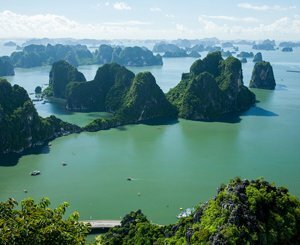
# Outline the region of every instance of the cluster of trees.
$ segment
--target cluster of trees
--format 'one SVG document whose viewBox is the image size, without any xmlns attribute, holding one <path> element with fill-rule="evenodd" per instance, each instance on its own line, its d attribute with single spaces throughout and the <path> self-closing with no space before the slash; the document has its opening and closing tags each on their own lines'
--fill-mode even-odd
<svg viewBox="0 0 300 245">
<path fill-rule="evenodd" d="M 49 208 L 50 203 L 49 199 L 44 198 L 36 204 L 33 199 L 29 198 L 22 201 L 20 207 L 14 199 L 10 199 L 5 202 L 0 202 L 0 244 L 67 244 L 71 245 L 80 244 L 85 244 L 86 237 L 90 230 L 90 226 L 81 222 L 78 222 L 79 216 L 79 212 L 73 212 L 66 220 L 64 217 L 68 203 L 63 203 L 54 209 Z"/>
</svg>

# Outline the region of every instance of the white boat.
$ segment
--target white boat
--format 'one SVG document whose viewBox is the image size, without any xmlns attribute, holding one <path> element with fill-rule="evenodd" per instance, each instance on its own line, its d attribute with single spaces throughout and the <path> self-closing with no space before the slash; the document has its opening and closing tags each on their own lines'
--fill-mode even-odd
<svg viewBox="0 0 300 245">
<path fill-rule="evenodd" d="M 32 176 L 40 175 L 40 171 L 36 170 L 33 171 L 29 174 Z"/>
</svg>

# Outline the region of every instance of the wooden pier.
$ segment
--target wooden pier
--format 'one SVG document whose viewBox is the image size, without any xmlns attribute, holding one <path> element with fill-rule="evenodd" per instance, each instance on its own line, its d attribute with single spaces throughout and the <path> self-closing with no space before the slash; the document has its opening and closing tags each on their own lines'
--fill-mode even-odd
<svg viewBox="0 0 300 245">
<path fill-rule="evenodd" d="M 91 225 L 91 229 L 93 230 L 98 229 L 106 229 L 121 225 L 121 220 L 84 220 L 80 222 L 87 223 L 89 223 Z"/>
</svg>

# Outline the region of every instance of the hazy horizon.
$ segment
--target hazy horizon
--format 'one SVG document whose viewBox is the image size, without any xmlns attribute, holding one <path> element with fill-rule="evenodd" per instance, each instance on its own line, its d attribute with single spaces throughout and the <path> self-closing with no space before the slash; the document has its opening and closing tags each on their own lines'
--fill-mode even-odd
<svg viewBox="0 0 300 245">
<path fill-rule="evenodd" d="M 273 39 L 278 40 L 300 40 L 300 2 L 295 0 L 279 1 L 252 1 L 234 0 L 229 3 L 220 0 L 216 0 L 213 4 L 201 1 L 193 0 L 187 2 L 176 2 L 168 0 L 162 1 L 148 1 L 126 0 L 122 1 L 100 0 L 91 0 L 87 2 L 79 2 L 48 0 L 38 2 L 31 0 L 26 1 L 16 0 L 6 1 L 0 0 L 0 39 L 56 38 L 95 39 L 133 39 L 137 40 L 154 39 L 196 39 L 214 37 L 224 40 L 244 39 L 251 40 Z"/>
</svg>

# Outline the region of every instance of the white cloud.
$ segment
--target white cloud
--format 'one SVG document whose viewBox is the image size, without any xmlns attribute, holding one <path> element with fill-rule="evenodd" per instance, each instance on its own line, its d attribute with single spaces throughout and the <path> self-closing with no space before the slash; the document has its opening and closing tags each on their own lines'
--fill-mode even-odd
<svg viewBox="0 0 300 245">
<path fill-rule="evenodd" d="M 107 22 L 101 23 L 104 25 L 119 26 L 135 26 L 148 25 L 152 24 L 150 22 L 146 22 L 134 20 L 129 20 L 131 21 L 117 22 Z"/>
<path fill-rule="evenodd" d="M 278 5 L 254 5 L 250 3 L 241 3 L 237 5 L 239 6 L 237 7 L 248 9 L 259 11 L 283 11 L 295 9 L 297 8 L 294 6 L 289 6 L 285 7 Z"/>
<path fill-rule="evenodd" d="M 157 7 L 154 7 L 150 8 L 150 11 L 153 12 L 160 12 L 163 10 L 161 8 Z"/>
<path fill-rule="evenodd" d="M 175 15 L 171 14 L 166 14 L 165 17 L 168 18 L 175 18 Z"/>
<path fill-rule="evenodd" d="M 230 16 L 214 16 L 202 15 L 202 17 L 206 18 L 219 20 L 230 21 L 241 22 L 239 21 L 246 22 L 258 22 L 258 19 L 251 17 L 247 17 L 241 18 Z"/>
<path fill-rule="evenodd" d="M 239 24 L 233 25 L 229 25 L 225 23 L 221 24 L 216 23 L 207 18 L 201 16 L 198 18 L 200 25 L 200 32 L 204 35 L 211 36 L 215 36 L 226 39 L 242 38 L 247 39 L 261 39 L 270 38 L 280 40 L 287 39 L 299 39 L 300 31 L 300 19 L 296 17 L 284 17 L 277 20 L 273 22 L 268 24 L 264 23 L 259 23 L 254 26 L 246 26 Z"/>
<path fill-rule="evenodd" d="M 248 23 L 240 21 L 218 21 L 219 17 L 215 19 L 210 16 L 200 16 L 198 19 L 198 26 L 194 28 L 190 28 L 182 23 L 174 23 L 173 28 L 160 28 L 149 22 L 145 22 L 137 20 L 132 20 L 121 22 L 105 22 L 94 24 L 83 24 L 63 16 L 51 14 L 40 15 L 24 15 L 8 11 L 0 12 L 0 38 L 40 38 L 44 37 L 55 38 L 61 37 L 84 38 L 109 39 L 121 39 L 125 38 L 132 39 L 165 39 L 188 38 L 198 38 L 215 36 L 222 39 L 264 39 L 268 38 L 280 40 L 299 40 L 300 32 L 300 16 L 296 15 L 280 18 L 273 22 L 267 23 L 255 22 L 250 25 Z"/>
<path fill-rule="evenodd" d="M 140 26 L 150 25 L 151 23 L 133 20 L 122 22 L 116 22 L 93 24 L 82 24 L 69 19 L 64 16 L 50 14 L 40 15 L 26 15 L 18 14 L 7 10 L 0 13 L 0 38 L 34 38 L 32 37 L 40 38 L 45 37 L 54 38 L 63 37 L 86 38 L 105 38 L 109 39 L 120 38 L 136 38 L 140 30 Z"/>
<path fill-rule="evenodd" d="M 113 4 L 113 8 L 117 10 L 131 10 L 132 8 L 124 2 L 118 2 Z"/>
</svg>

